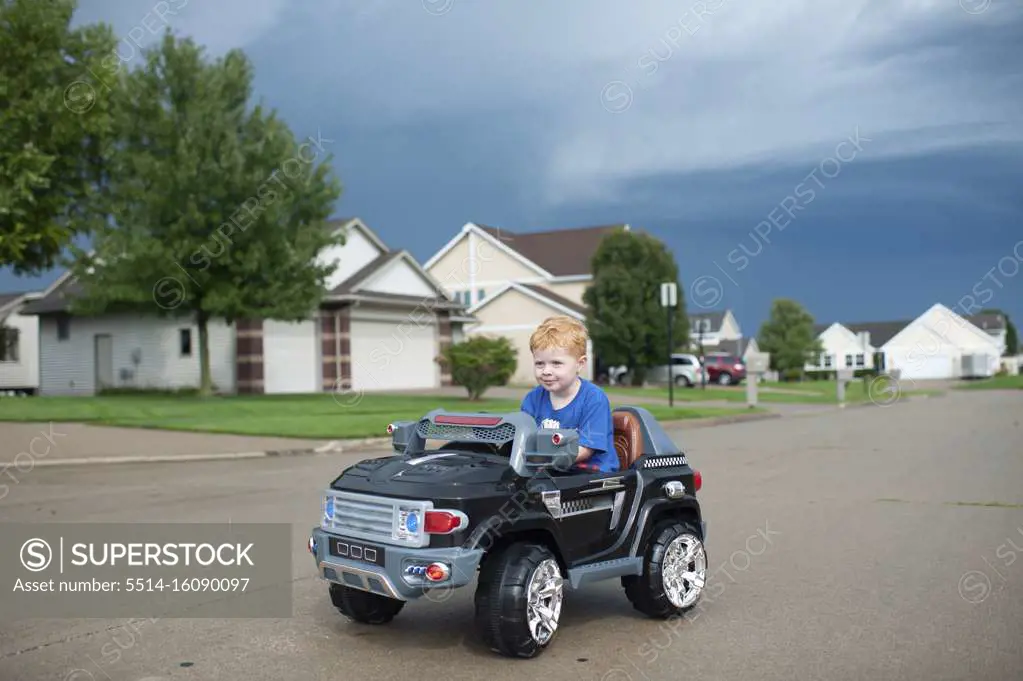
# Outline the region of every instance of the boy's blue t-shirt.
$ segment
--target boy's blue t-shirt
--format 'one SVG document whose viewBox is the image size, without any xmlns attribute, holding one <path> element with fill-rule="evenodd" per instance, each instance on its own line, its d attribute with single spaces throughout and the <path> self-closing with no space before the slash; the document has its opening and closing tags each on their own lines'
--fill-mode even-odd
<svg viewBox="0 0 1023 681">
<path fill-rule="evenodd" d="M 613 422 L 609 400 L 601 389 L 586 379 L 581 379 L 581 385 L 579 391 L 570 403 L 560 410 L 555 410 L 552 405 L 549 392 L 539 384 L 527 394 L 522 401 L 521 410 L 533 416 L 539 427 L 574 429 L 579 431 L 579 444 L 595 450 L 586 463 L 596 465 L 602 473 L 619 471 L 619 462 L 615 448 Z"/>
</svg>

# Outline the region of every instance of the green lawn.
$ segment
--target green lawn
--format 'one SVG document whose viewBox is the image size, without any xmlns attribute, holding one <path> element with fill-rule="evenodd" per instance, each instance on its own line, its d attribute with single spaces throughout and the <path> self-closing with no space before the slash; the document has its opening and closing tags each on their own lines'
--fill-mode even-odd
<svg viewBox="0 0 1023 681">
<path fill-rule="evenodd" d="M 353 395 L 335 397 L 329 394 L 285 396 L 237 396 L 202 399 L 186 396 L 143 395 L 137 396 L 0 398 L 0 421 L 37 422 L 57 421 L 172 430 L 321 439 L 338 438 L 384 437 L 386 425 L 393 420 L 416 420 L 432 409 L 502 412 L 519 410 L 520 400 L 486 398 L 474 404 L 465 399 L 427 396 Z M 666 406 L 649 405 L 650 410 L 658 420 L 690 419 L 723 416 L 750 412 L 745 408 L 670 408 Z M 611 399 L 616 406 L 622 401 Z"/>
<path fill-rule="evenodd" d="M 966 381 L 961 384 L 956 386 L 956 389 L 973 390 L 996 389 L 1023 389 L 1023 375 L 1013 375 L 995 376 L 989 379 Z"/>
<path fill-rule="evenodd" d="M 757 403 L 837 404 L 837 384 L 832 381 L 807 381 L 796 383 L 764 383 L 757 385 Z M 722 401 L 745 404 L 747 399 L 745 383 L 739 386 L 728 387 L 714 386 L 687 388 L 683 387 L 674 389 L 674 401 L 682 402 Z M 860 378 L 847 383 L 845 401 L 851 403 L 868 401 L 872 394 L 878 401 L 885 400 L 885 383 L 881 382 L 868 389 Z M 606 389 L 612 399 L 627 400 L 629 395 L 668 399 L 668 387 L 631 388 L 627 387 L 610 387 Z M 941 394 L 938 390 L 906 390 L 901 394 L 907 396 Z M 772 392 L 772 387 L 790 392 Z"/>
</svg>

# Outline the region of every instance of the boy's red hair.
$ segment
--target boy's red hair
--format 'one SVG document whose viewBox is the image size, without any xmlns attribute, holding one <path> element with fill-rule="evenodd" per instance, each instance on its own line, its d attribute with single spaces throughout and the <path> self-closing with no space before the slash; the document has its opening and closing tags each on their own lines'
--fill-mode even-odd
<svg viewBox="0 0 1023 681">
<path fill-rule="evenodd" d="M 545 350 L 556 348 L 565 348 L 577 359 L 586 353 L 588 338 L 588 334 L 584 325 L 572 317 L 562 315 L 547 318 L 540 324 L 530 337 L 530 351 Z"/>
</svg>

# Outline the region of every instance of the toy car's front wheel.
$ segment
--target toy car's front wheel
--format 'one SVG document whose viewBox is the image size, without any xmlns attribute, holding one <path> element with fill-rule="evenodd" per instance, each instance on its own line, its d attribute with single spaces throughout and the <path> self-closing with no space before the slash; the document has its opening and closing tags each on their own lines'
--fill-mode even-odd
<svg viewBox="0 0 1023 681">
<path fill-rule="evenodd" d="M 358 622 L 369 624 L 384 624 L 389 622 L 404 608 L 405 602 L 354 588 L 332 583 L 330 587 L 330 595 L 332 602 L 342 614 Z"/>
<path fill-rule="evenodd" d="M 563 601 L 563 578 L 560 566 L 555 556 L 544 546 L 532 543 L 514 543 L 498 554 L 488 557 L 482 567 L 475 596 L 475 611 L 476 627 L 486 644 L 494 651 L 510 657 L 531 658 L 542 652 L 552 641 L 557 633 Z"/>
<path fill-rule="evenodd" d="M 656 527 L 646 550 L 642 575 L 625 577 L 622 581 L 627 596 L 637 610 L 651 617 L 664 618 L 683 613 L 693 608 L 699 600 L 705 584 L 707 569 L 707 556 L 701 535 L 689 522 L 669 521 Z"/>
</svg>

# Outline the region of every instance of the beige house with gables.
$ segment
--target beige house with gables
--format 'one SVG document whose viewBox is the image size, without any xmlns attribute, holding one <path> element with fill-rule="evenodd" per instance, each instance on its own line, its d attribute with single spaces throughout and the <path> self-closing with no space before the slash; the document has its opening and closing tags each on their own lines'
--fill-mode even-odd
<svg viewBox="0 0 1023 681">
<path fill-rule="evenodd" d="M 529 343 L 529 336 L 546 317 L 562 314 L 574 317 L 585 323 L 586 311 L 582 295 L 593 278 L 590 269 L 590 262 L 602 238 L 618 229 L 631 230 L 627 224 L 565 229 L 524 234 L 469 222 L 424 264 L 424 270 L 478 321 L 464 327 L 465 335 L 484 334 L 509 337 L 518 352 L 518 368 L 509 383 L 524 386 L 535 385 Z M 592 343 L 589 349 L 590 361 L 584 376 L 592 380 L 594 373 Z"/>
</svg>

